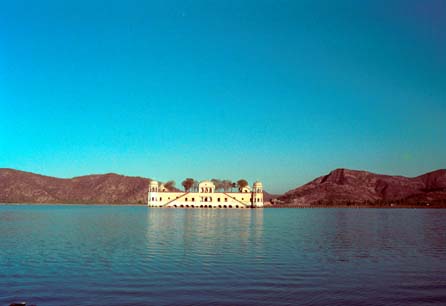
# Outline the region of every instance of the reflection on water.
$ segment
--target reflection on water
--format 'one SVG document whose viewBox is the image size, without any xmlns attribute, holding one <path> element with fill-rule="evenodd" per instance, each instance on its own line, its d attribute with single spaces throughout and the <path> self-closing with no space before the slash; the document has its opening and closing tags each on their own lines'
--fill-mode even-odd
<svg viewBox="0 0 446 306">
<path fill-rule="evenodd" d="M 158 241 L 163 244 L 170 244 L 179 243 L 184 246 L 184 253 L 189 254 L 201 250 L 212 253 L 216 253 L 227 245 L 236 243 L 238 246 L 232 246 L 231 249 L 246 252 L 250 243 L 261 244 L 263 229 L 263 210 L 216 210 L 209 209 L 177 210 L 173 213 L 170 209 L 147 209 L 147 230 L 146 237 L 148 242 Z M 147 248 L 152 249 L 154 244 L 149 244 Z M 201 248 L 209 248 L 205 250 Z"/>
<path fill-rule="evenodd" d="M 247 210 L 189 209 L 150 209 L 145 207 L 71 206 L 31 206 L 0 206 L 0 305 L 23 300 L 39 305 L 244 305 L 443 305 L 446 297 L 446 210 L 324 209 L 269 209 Z"/>
</svg>

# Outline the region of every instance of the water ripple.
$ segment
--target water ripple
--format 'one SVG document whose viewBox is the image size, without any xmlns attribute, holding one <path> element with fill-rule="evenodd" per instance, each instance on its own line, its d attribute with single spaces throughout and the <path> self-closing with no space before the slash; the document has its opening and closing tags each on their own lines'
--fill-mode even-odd
<svg viewBox="0 0 446 306">
<path fill-rule="evenodd" d="M 255 210 L 211 210 L 149 209 L 145 207 L 69 206 L 13 206 L 3 205 L 0 209 L 0 305 L 25 300 L 38 306 L 103 305 L 368 305 L 444 305 L 446 298 L 446 210 L 305 209 Z"/>
</svg>

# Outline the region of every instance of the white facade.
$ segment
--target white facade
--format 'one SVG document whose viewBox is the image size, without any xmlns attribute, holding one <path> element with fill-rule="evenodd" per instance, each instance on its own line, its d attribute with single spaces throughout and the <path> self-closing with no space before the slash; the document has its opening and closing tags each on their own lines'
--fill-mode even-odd
<svg viewBox="0 0 446 306">
<path fill-rule="evenodd" d="M 261 182 L 255 182 L 252 188 L 244 188 L 238 192 L 215 192 L 215 185 L 210 181 L 203 181 L 199 183 L 197 191 L 191 192 L 178 192 L 162 191 L 157 181 L 151 181 L 149 185 L 148 200 L 148 207 L 155 207 L 182 208 L 259 208 L 263 207 L 263 187 Z"/>
</svg>

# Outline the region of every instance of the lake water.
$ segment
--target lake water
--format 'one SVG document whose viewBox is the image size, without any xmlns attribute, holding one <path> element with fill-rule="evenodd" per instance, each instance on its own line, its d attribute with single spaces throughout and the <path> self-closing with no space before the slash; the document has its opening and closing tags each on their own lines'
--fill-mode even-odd
<svg viewBox="0 0 446 306">
<path fill-rule="evenodd" d="M 0 306 L 16 301 L 26 301 L 37 306 L 100 305 L 403 305 L 446 305 L 446 210 L 386 209 L 266 209 L 260 210 L 161 209 L 133 206 L 87 206 L 3 205 L 0 210 Z"/>
</svg>

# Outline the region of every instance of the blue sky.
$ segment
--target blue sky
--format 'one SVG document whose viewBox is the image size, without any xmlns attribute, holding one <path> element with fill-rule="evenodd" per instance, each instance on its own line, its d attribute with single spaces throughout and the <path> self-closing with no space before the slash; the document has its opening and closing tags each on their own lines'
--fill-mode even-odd
<svg viewBox="0 0 446 306">
<path fill-rule="evenodd" d="M 62 177 L 111 172 L 150 177 L 160 180 L 175 179 L 178 185 L 184 177 L 262 180 L 270 192 L 284 192 L 339 167 L 367 170 L 382 173 L 414 176 L 446 166 L 446 1 L 248 1 L 79 1 L 0 1 L 0 166 Z"/>
</svg>

